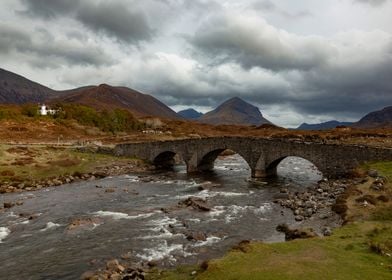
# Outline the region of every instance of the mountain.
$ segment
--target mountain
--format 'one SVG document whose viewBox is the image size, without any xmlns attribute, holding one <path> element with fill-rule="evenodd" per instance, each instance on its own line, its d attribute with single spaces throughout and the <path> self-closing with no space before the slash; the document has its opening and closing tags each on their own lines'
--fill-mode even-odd
<svg viewBox="0 0 392 280">
<path fill-rule="evenodd" d="M 14 73 L 5 70 L 0 68 L 0 103 L 7 104 L 40 103 L 46 102 L 50 103 L 59 102 L 63 102 L 76 103 L 93 107 L 97 109 L 109 109 L 119 108 L 128 109 L 137 116 L 153 116 L 178 119 L 181 117 L 163 103 L 153 97 L 125 87 L 113 87 L 105 84 L 98 86 L 87 86 L 70 90 L 56 91 L 32 81 Z"/>
<path fill-rule="evenodd" d="M 392 105 L 381 110 L 369 113 L 356 123 L 354 125 L 355 127 L 362 128 L 384 128 L 382 127 L 392 128 Z"/>
<path fill-rule="evenodd" d="M 201 117 L 203 114 L 191 108 L 189 109 L 188 109 L 177 112 L 177 114 L 186 119 L 195 120 Z"/>
<path fill-rule="evenodd" d="M 109 110 L 117 108 L 128 109 L 137 116 L 153 116 L 176 119 L 181 118 L 176 113 L 164 104 L 155 98 L 149 95 L 141 93 L 132 89 L 124 87 L 115 87 L 105 84 L 83 88 L 68 92 L 57 98 L 52 99 L 50 103 L 60 102 L 80 104 L 96 108 L 97 109 L 104 109 Z"/>
<path fill-rule="evenodd" d="M 324 130 L 336 128 L 338 126 L 350 126 L 354 123 L 348 122 L 341 122 L 334 120 L 330 121 L 316 124 L 310 124 L 304 123 L 300 125 L 297 129 L 298 130 Z"/>
<path fill-rule="evenodd" d="M 205 114 L 199 118 L 199 121 L 205 123 L 219 125 L 217 124 L 246 125 L 259 125 L 263 124 L 270 123 L 268 120 L 263 117 L 259 109 L 252 105 L 237 97 L 235 97 L 228 100 L 216 108 L 216 109 Z"/>
<path fill-rule="evenodd" d="M 0 68 L 0 103 L 11 104 L 35 103 L 39 103 L 44 101 L 50 97 L 56 95 L 56 91 L 27 79 L 21 76 L 11 72 L 5 70 Z"/>
</svg>

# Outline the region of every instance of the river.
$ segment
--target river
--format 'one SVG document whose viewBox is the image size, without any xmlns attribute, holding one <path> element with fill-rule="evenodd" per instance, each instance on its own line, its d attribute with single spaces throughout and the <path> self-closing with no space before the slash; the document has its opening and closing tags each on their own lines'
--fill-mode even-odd
<svg viewBox="0 0 392 280">
<path fill-rule="evenodd" d="M 283 223 L 296 225 L 292 212 L 273 203 L 274 198 L 278 195 L 282 187 L 300 190 L 317 183 L 321 176 L 312 164 L 302 159 L 290 157 L 285 159 L 279 166 L 278 171 L 279 177 L 262 183 L 249 181 L 250 171 L 246 163 L 241 157 L 235 155 L 217 159 L 214 172 L 195 176 L 187 175 L 183 166 L 176 167 L 175 172 L 165 172 L 150 174 L 131 174 L 45 189 L 40 191 L 1 195 L 0 202 L 23 200 L 23 204 L 0 212 L 0 279 L 14 280 L 25 279 L 78 279 L 83 272 L 104 266 L 105 261 L 128 254 L 133 262 L 159 260 L 160 265 L 168 267 L 186 263 L 196 263 L 203 260 L 222 256 L 229 249 L 242 240 L 261 240 L 267 242 L 284 241 L 284 235 L 275 230 L 277 225 Z M 174 209 L 178 202 L 191 196 L 205 198 L 211 211 L 203 212 L 188 208 Z M 207 238 L 202 241 L 188 240 L 183 232 L 202 232 Z M 70 229 L 69 224 L 78 219 L 88 219 L 91 223 Z M 199 186 L 209 184 L 205 182 L 210 182 L 216 186 L 202 190 Z M 161 208 L 170 208 L 175 210 L 165 212 Z"/>
</svg>

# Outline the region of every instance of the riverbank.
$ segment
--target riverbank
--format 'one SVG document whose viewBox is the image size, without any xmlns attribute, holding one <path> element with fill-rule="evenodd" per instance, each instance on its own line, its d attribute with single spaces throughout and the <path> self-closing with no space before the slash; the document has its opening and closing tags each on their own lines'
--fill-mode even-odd
<svg viewBox="0 0 392 280">
<path fill-rule="evenodd" d="M 386 279 L 392 278 L 392 187 L 390 181 L 392 174 L 391 163 L 378 163 L 366 166 L 370 169 L 378 169 L 368 171 L 369 176 L 345 189 L 338 197 L 333 208 L 339 212 L 344 220 L 345 225 L 331 232 L 331 236 L 302 239 L 282 243 L 266 244 L 258 242 L 243 242 L 221 259 L 213 260 L 194 266 L 184 266 L 172 271 L 161 271 L 157 269 L 151 273 L 147 275 L 147 279 L 284 279 Z M 302 235 L 306 237 L 311 237 L 311 235 Z"/>
<path fill-rule="evenodd" d="M 77 147 L 68 147 L 52 145 L 0 145 L 0 193 L 8 193 L 39 190 L 43 188 L 58 186 L 65 184 L 87 180 L 92 180 L 102 178 L 109 176 L 114 176 L 147 170 L 148 166 L 142 161 L 137 159 L 116 157 L 109 154 L 99 153 L 93 149 L 81 149 Z"/>
</svg>

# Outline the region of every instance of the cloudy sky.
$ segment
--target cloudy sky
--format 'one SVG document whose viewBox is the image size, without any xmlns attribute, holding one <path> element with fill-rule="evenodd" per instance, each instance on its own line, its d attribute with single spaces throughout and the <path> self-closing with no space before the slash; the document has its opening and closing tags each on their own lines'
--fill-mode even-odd
<svg viewBox="0 0 392 280">
<path fill-rule="evenodd" d="M 67 89 L 86 85 L 106 83 L 113 85 L 123 85 L 151 94 L 176 110 L 191 107 L 205 112 L 230 97 L 238 96 L 258 106 L 266 117 L 280 125 L 292 127 L 304 122 L 312 123 L 334 119 L 345 121 L 355 121 L 366 113 L 392 104 L 392 0 L 235 0 L 50 0 L 0 0 L 0 67 L 17 73 L 55 89 Z"/>
</svg>

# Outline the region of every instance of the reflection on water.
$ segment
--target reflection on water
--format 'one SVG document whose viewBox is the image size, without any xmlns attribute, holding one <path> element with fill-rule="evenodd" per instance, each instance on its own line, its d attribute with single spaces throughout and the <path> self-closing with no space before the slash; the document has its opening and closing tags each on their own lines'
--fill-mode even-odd
<svg viewBox="0 0 392 280">
<path fill-rule="evenodd" d="M 3 195 L 0 199 L 0 203 L 7 201 L 23 200 L 24 204 L 0 213 L 0 279 L 77 279 L 84 271 L 93 269 L 107 259 L 116 258 L 129 251 L 134 261 L 160 260 L 165 266 L 172 266 L 181 263 L 192 263 L 208 258 L 219 257 L 239 241 L 252 239 L 267 241 L 282 241 L 284 237 L 274 229 L 282 222 L 291 224 L 295 223 L 291 212 L 271 202 L 281 187 L 290 188 L 303 188 L 320 180 L 320 175 L 310 163 L 298 158 L 287 158 L 278 167 L 279 177 L 262 183 L 249 181 L 250 169 L 241 157 L 236 155 L 217 160 L 214 172 L 193 176 L 187 176 L 184 167 L 176 167 L 176 172 L 157 173 L 148 178 L 134 174 L 63 186 L 30 193 Z M 206 199 L 211 212 L 200 212 L 193 209 L 174 209 L 178 202 L 192 196 Z M 188 240 L 187 236 L 190 232 L 202 232 L 205 237 L 200 240 Z M 76 220 L 90 222 L 70 229 L 69 225 Z M 114 192 L 104 192 L 108 188 L 114 189 Z M 162 208 L 173 210 L 162 212 Z M 32 214 L 34 219 L 28 220 Z"/>
</svg>

